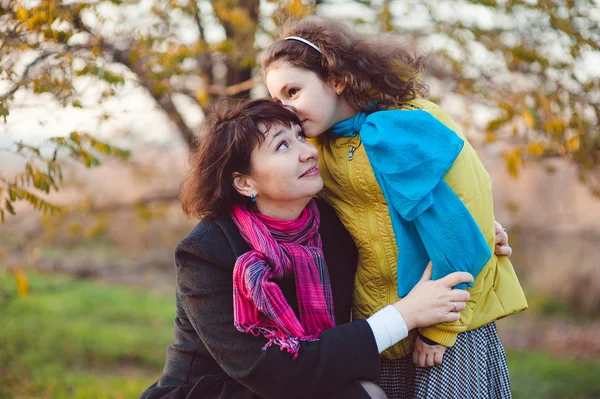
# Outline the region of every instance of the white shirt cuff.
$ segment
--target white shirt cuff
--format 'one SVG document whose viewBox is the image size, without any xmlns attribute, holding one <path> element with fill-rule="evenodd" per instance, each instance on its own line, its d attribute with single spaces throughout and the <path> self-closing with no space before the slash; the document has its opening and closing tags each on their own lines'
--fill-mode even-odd
<svg viewBox="0 0 600 399">
<path fill-rule="evenodd" d="M 380 353 L 402 340 L 404 338 L 408 336 L 408 331 L 407 326 L 402 316 L 399 311 L 395 309 L 392 305 L 388 305 L 367 319 L 367 321 L 371 328 L 374 336 L 379 353 Z"/>
</svg>

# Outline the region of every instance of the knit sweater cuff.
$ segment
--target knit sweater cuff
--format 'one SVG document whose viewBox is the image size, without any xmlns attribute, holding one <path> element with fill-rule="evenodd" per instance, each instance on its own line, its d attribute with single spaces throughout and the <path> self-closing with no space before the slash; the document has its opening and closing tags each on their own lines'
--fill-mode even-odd
<svg viewBox="0 0 600 399">
<path fill-rule="evenodd" d="M 450 331 L 442 329 L 433 326 L 419 329 L 420 334 L 433 341 L 447 347 L 451 347 L 455 344 L 459 331 Z"/>
</svg>

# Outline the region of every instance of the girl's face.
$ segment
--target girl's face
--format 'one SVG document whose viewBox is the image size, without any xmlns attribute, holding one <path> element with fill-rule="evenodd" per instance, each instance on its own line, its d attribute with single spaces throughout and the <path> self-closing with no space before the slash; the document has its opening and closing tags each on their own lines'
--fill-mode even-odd
<svg viewBox="0 0 600 399">
<path fill-rule="evenodd" d="M 287 106 L 292 106 L 300 118 L 303 129 L 307 137 L 316 137 L 330 128 L 337 123 L 353 116 L 351 109 L 343 97 L 338 95 L 337 91 L 343 92 L 343 88 L 333 82 L 329 83 L 323 82 L 316 73 L 305 69 L 293 67 L 283 61 L 277 61 L 270 66 L 266 76 L 265 81 L 268 90 L 273 99 Z"/>
<path fill-rule="evenodd" d="M 290 128 L 280 124 L 273 124 L 266 134 L 264 142 L 251 153 L 250 172 L 248 176 L 234 178 L 234 184 L 238 191 L 247 196 L 256 195 L 256 204 L 260 212 L 275 217 L 285 218 L 286 212 L 301 209 L 322 189 L 323 184 L 318 167 L 318 152 L 314 145 L 307 141 L 300 126 L 294 125 Z"/>
</svg>

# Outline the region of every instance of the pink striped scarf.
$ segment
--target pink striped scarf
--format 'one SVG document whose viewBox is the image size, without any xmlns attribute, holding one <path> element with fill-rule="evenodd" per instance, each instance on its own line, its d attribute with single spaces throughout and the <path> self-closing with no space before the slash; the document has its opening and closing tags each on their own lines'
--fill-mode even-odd
<svg viewBox="0 0 600 399">
<path fill-rule="evenodd" d="M 298 355 L 299 345 L 302 340 L 317 340 L 321 331 L 335 326 L 332 294 L 319 231 L 320 215 L 315 202 L 311 200 L 298 219 L 291 221 L 277 219 L 249 211 L 239 206 L 234 207 L 231 215 L 242 236 L 252 249 L 238 258 L 233 272 L 234 294 L 234 323 L 239 331 L 256 335 L 263 334 L 268 340 L 263 351 L 273 343 L 293 354 L 294 360 Z M 300 317 L 300 322 L 274 280 L 280 280 L 285 278 L 295 278 Z"/>
</svg>

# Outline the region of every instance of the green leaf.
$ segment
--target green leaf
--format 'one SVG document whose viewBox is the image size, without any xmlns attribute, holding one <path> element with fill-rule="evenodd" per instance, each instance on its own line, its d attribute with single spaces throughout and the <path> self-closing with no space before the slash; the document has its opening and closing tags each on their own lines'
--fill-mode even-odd
<svg viewBox="0 0 600 399">
<path fill-rule="evenodd" d="M 17 198 L 17 192 L 14 187 L 10 186 L 9 186 L 8 190 L 9 194 L 9 197 L 10 201 L 15 201 Z"/>
<path fill-rule="evenodd" d="M 16 214 L 13 207 L 11 203 L 8 199 L 5 199 L 5 207 L 7 211 L 13 215 L 15 215 Z"/>
<path fill-rule="evenodd" d="M 6 108 L 3 101 L 0 101 L 0 118 L 4 119 L 5 124 L 7 121 L 7 116 L 9 116 L 9 112 L 8 108 Z"/>
<path fill-rule="evenodd" d="M 79 133 L 75 132 L 71 132 L 69 136 L 69 139 L 75 143 L 80 146 L 81 144 L 81 137 Z"/>
</svg>

